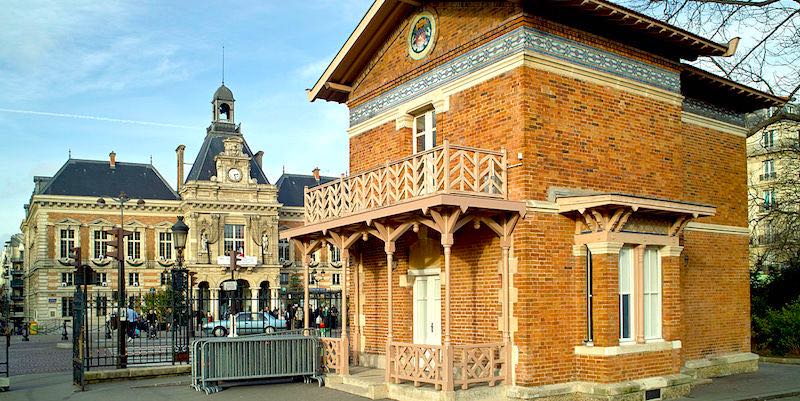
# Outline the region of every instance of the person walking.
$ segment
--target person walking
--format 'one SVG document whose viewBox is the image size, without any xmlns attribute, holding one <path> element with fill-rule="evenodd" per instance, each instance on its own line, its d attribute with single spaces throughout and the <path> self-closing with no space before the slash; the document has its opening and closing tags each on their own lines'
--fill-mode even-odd
<svg viewBox="0 0 800 401">
<path fill-rule="evenodd" d="M 136 333 L 136 323 L 138 318 L 138 314 L 136 312 L 133 308 L 133 305 L 129 305 L 126 309 L 126 321 L 125 328 L 127 332 L 128 338 L 128 342 L 133 341 Z"/>
</svg>

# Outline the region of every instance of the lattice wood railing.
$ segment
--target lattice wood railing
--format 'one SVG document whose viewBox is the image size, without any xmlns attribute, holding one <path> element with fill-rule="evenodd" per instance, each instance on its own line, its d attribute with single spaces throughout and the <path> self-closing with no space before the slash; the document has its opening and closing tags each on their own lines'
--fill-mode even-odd
<svg viewBox="0 0 800 401">
<path fill-rule="evenodd" d="M 412 381 L 416 387 L 423 383 L 433 384 L 436 389 L 441 389 L 443 382 L 443 376 L 442 367 L 444 359 L 442 346 L 436 345 L 427 345 L 393 342 L 390 347 L 391 353 L 389 360 L 390 377 L 397 383 L 404 381 Z"/>
<path fill-rule="evenodd" d="M 324 369 L 328 372 L 336 371 L 337 373 L 341 370 L 342 356 L 342 342 L 340 338 L 320 338 L 322 349 L 322 361 Z"/>
<path fill-rule="evenodd" d="M 319 186 L 305 189 L 304 197 L 305 219 L 307 223 L 314 223 L 380 207 L 401 203 L 415 198 L 438 193 L 458 193 L 500 198 L 507 198 L 507 159 L 505 150 L 495 151 L 452 145 L 446 141 L 442 145 L 371 170 L 347 177 L 343 176 L 338 180 Z"/>
<path fill-rule="evenodd" d="M 498 381 L 502 381 L 504 377 L 504 369 L 506 369 L 504 347 L 503 343 L 489 343 L 491 344 L 468 345 L 453 345 L 454 385 L 461 385 L 462 389 L 467 389 L 470 384 L 486 383 L 490 386 L 494 386 Z"/>
</svg>

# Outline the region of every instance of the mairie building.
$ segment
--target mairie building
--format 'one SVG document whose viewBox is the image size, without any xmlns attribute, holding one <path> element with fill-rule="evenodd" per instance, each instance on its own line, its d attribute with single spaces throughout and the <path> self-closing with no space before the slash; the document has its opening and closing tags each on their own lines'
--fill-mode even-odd
<svg viewBox="0 0 800 401">
<path fill-rule="evenodd" d="M 308 94 L 309 100 L 335 101 L 348 107 L 350 126 L 340 139 L 349 143 L 349 175 L 310 189 L 305 195 L 304 226 L 283 231 L 308 256 L 332 243 L 340 248 L 350 273 L 342 284 L 351 301 L 346 305 L 350 328 L 338 339 L 324 339 L 328 367 L 339 374 L 326 377 L 327 386 L 377 399 L 621 400 L 662 399 L 684 396 L 699 379 L 757 370 L 758 355 L 750 353 L 750 319 L 748 265 L 748 203 L 745 113 L 782 105 L 787 101 L 699 69 L 686 62 L 736 54 L 736 41 L 717 43 L 604 0 L 559 0 L 480 2 L 375 0 Z"/>
<path fill-rule="evenodd" d="M 113 151 L 106 160 L 68 159 L 54 175 L 34 177 L 34 188 L 21 225 L 24 261 L 20 281 L 24 280 L 24 320 L 53 325 L 72 318 L 75 286 L 73 247 L 81 247 L 83 261 L 98 273 L 90 288 L 93 312 L 98 316 L 108 316 L 116 306 L 118 297 L 118 263 L 107 256 L 105 231 L 121 225 L 133 233 L 124 243 L 126 303 L 134 304 L 150 291 L 164 288 L 176 258 L 171 229 L 178 216 L 183 216 L 190 229 L 184 257 L 191 276 L 195 307 L 218 317 L 225 312 L 230 294 L 220 290 L 222 281 L 232 278 L 229 267 L 220 263 L 220 257 L 233 250 L 242 253 L 248 261 L 234 274 L 239 285 L 234 297 L 245 299 L 238 307 L 247 310 L 280 307 L 279 300 L 291 291 L 292 277 L 300 274 L 298 255 L 287 240 L 279 241 L 278 230 L 303 224 L 303 190 L 332 179 L 319 176 L 319 168 L 311 175 L 283 174 L 273 186 L 261 166 L 263 152 L 253 152 L 245 140 L 240 125 L 234 121 L 234 98 L 230 89 L 223 85 L 214 93 L 212 121 L 189 172 L 184 174 L 184 144 L 176 148 L 178 183 L 174 189 L 152 164 L 121 161 Z M 313 281 L 313 286 L 329 291 L 338 291 L 341 265 L 337 251 L 331 248 L 318 251 L 315 266 L 320 269 Z M 123 192 L 130 199 L 121 211 L 115 199 Z M 104 205 L 97 204 L 100 197 L 106 201 Z"/>
</svg>

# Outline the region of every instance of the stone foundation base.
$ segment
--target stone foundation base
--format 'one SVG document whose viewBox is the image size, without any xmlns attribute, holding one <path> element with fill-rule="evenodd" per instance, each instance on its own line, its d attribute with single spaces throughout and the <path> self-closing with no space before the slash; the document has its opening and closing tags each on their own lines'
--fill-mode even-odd
<svg viewBox="0 0 800 401">
<path fill-rule="evenodd" d="M 586 401 L 640 401 L 644 399 L 645 392 L 649 390 L 660 390 L 660 399 L 678 398 L 688 395 L 694 380 L 691 376 L 681 374 L 648 378 L 608 384 L 587 382 L 574 382 L 534 387 L 511 386 L 507 392 L 507 400 L 567 401 L 565 400 Z"/>
<path fill-rule="evenodd" d="M 362 353 L 364 352 L 358 354 L 359 366 L 367 367 L 370 368 L 385 369 L 386 365 L 386 360 L 385 355 L 379 354 Z"/>
<path fill-rule="evenodd" d="M 758 364 L 759 356 L 752 353 L 737 353 L 732 354 L 717 356 L 704 359 L 692 360 L 686 362 L 682 372 L 696 379 L 701 379 L 726 376 L 736 374 L 754 372 L 758 370 Z"/>
</svg>

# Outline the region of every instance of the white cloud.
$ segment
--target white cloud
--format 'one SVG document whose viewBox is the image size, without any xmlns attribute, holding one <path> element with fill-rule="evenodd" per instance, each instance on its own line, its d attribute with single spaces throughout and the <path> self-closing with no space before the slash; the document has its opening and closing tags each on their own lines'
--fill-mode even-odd
<svg viewBox="0 0 800 401">
<path fill-rule="evenodd" d="M 183 80 L 189 76 L 191 68 L 174 56 L 178 48 L 157 32 L 139 32 L 134 20 L 143 10 L 112 2 L 46 2 L 30 1 L 23 7 L 7 7 L 0 16 L 0 26 L 4 26 L 4 34 L 0 41 L 0 65 L 5 70 L 0 76 L 0 90 L 22 100 L 34 100 L 97 91 L 113 92 L 133 87 L 152 87 L 171 80 Z"/>
</svg>

